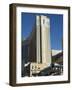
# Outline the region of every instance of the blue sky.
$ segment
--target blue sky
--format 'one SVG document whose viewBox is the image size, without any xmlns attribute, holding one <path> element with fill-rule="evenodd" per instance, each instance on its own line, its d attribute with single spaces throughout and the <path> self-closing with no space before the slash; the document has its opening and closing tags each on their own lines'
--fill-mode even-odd
<svg viewBox="0 0 72 90">
<path fill-rule="evenodd" d="M 62 50 L 62 44 L 63 30 L 63 15 L 53 14 L 45 14 L 39 13 L 41 14 L 35 13 L 24 13 L 23 11 L 21 18 L 22 23 L 21 21 L 22 25 L 21 23 L 22 27 L 21 25 L 22 33 L 22 39 L 27 38 L 32 30 L 35 24 L 35 19 L 36 15 L 44 15 L 49 17 L 50 19 L 50 29 L 51 43 L 51 49 Z"/>
</svg>

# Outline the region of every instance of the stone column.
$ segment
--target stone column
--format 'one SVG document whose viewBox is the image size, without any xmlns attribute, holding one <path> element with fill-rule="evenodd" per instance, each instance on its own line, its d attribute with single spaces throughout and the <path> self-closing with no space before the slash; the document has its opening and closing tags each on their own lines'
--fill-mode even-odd
<svg viewBox="0 0 72 90">
<path fill-rule="evenodd" d="M 46 16 L 41 16 L 41 28 L 42 38 L 41 36 L 42 44 L 41 42 L 42 46 L 42 63 L 46 63 L 51 64 L 51 50 L 50 37 L 50 19 Z"/>
<path fill-rule="evenodd" d="M 36 59 L 37 63 L 40 63 L 40 16 L 36 16 Z"/>
</svg>

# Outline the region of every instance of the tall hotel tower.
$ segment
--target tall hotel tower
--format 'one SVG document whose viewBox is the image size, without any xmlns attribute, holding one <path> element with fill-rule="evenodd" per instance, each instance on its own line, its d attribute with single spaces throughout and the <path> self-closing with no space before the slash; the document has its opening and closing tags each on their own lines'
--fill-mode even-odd
<svg viewBox="0 0 72 90">
<path fill-rule="evenodd" d="M 36 16 L 36 53 L 37 57 L 36 55 L 37 59 L 36 57 L 37 63 L 43 63 L 41 64 L 46 63 L 48 63 L 46 64 L 51 63 L 51 51 L 50 38 L 50 19 L 46 16 L 42 16 L 44 15 L 40 16 Z"/>
<path fill-rule="evenodd" d="M 36 40 L 35 39 L 36 47 L 36 58 L 35 62 L 31 62 L 30 69 L 30 76 L 32 76 L 32 74 L 38 73 L 43 69 L 47 67 L 49 67 L 47 66 L 51 64 L 51 50 L 50 37 L 50 20 L 47 16 L 41 15 L 40 16 L 36 16 L 36 29 L 35 33 L 37 34 L 35 34 Z"/>
</svg>

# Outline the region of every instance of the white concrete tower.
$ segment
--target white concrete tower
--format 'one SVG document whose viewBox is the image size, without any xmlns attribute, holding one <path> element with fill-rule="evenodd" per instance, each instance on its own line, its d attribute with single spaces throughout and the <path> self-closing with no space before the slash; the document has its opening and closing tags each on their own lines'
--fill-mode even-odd
<svg viewBox="0 0 72 90">
<path fill-rule="evenodd" d="M 36 59 L 37 63 L 40 63 L 40 16 L 36 16 Z"/>
<path fill-rule="evenodd" d="M 51 64 L 51 50 L 50 37 L 50 19 L 46 16 L 42 15 L 40 16 L 36 16 L 36 56 L 37 54 L 36 58 L 37 56 L 36 60 L 37 58 L 37 63 L 40 63 L 45 64 L 43 63 Z"/>
<path fill-rule="evenodd" d="M 42 43 L 42 63 L 47 63 L 51 64 L 51 50 L 50 37 L 50 19 L 46 16 L 41 16 L 41 32 L 42 36 L 41 34 L 42 41 L 41 45 Z"/>
</svg>

